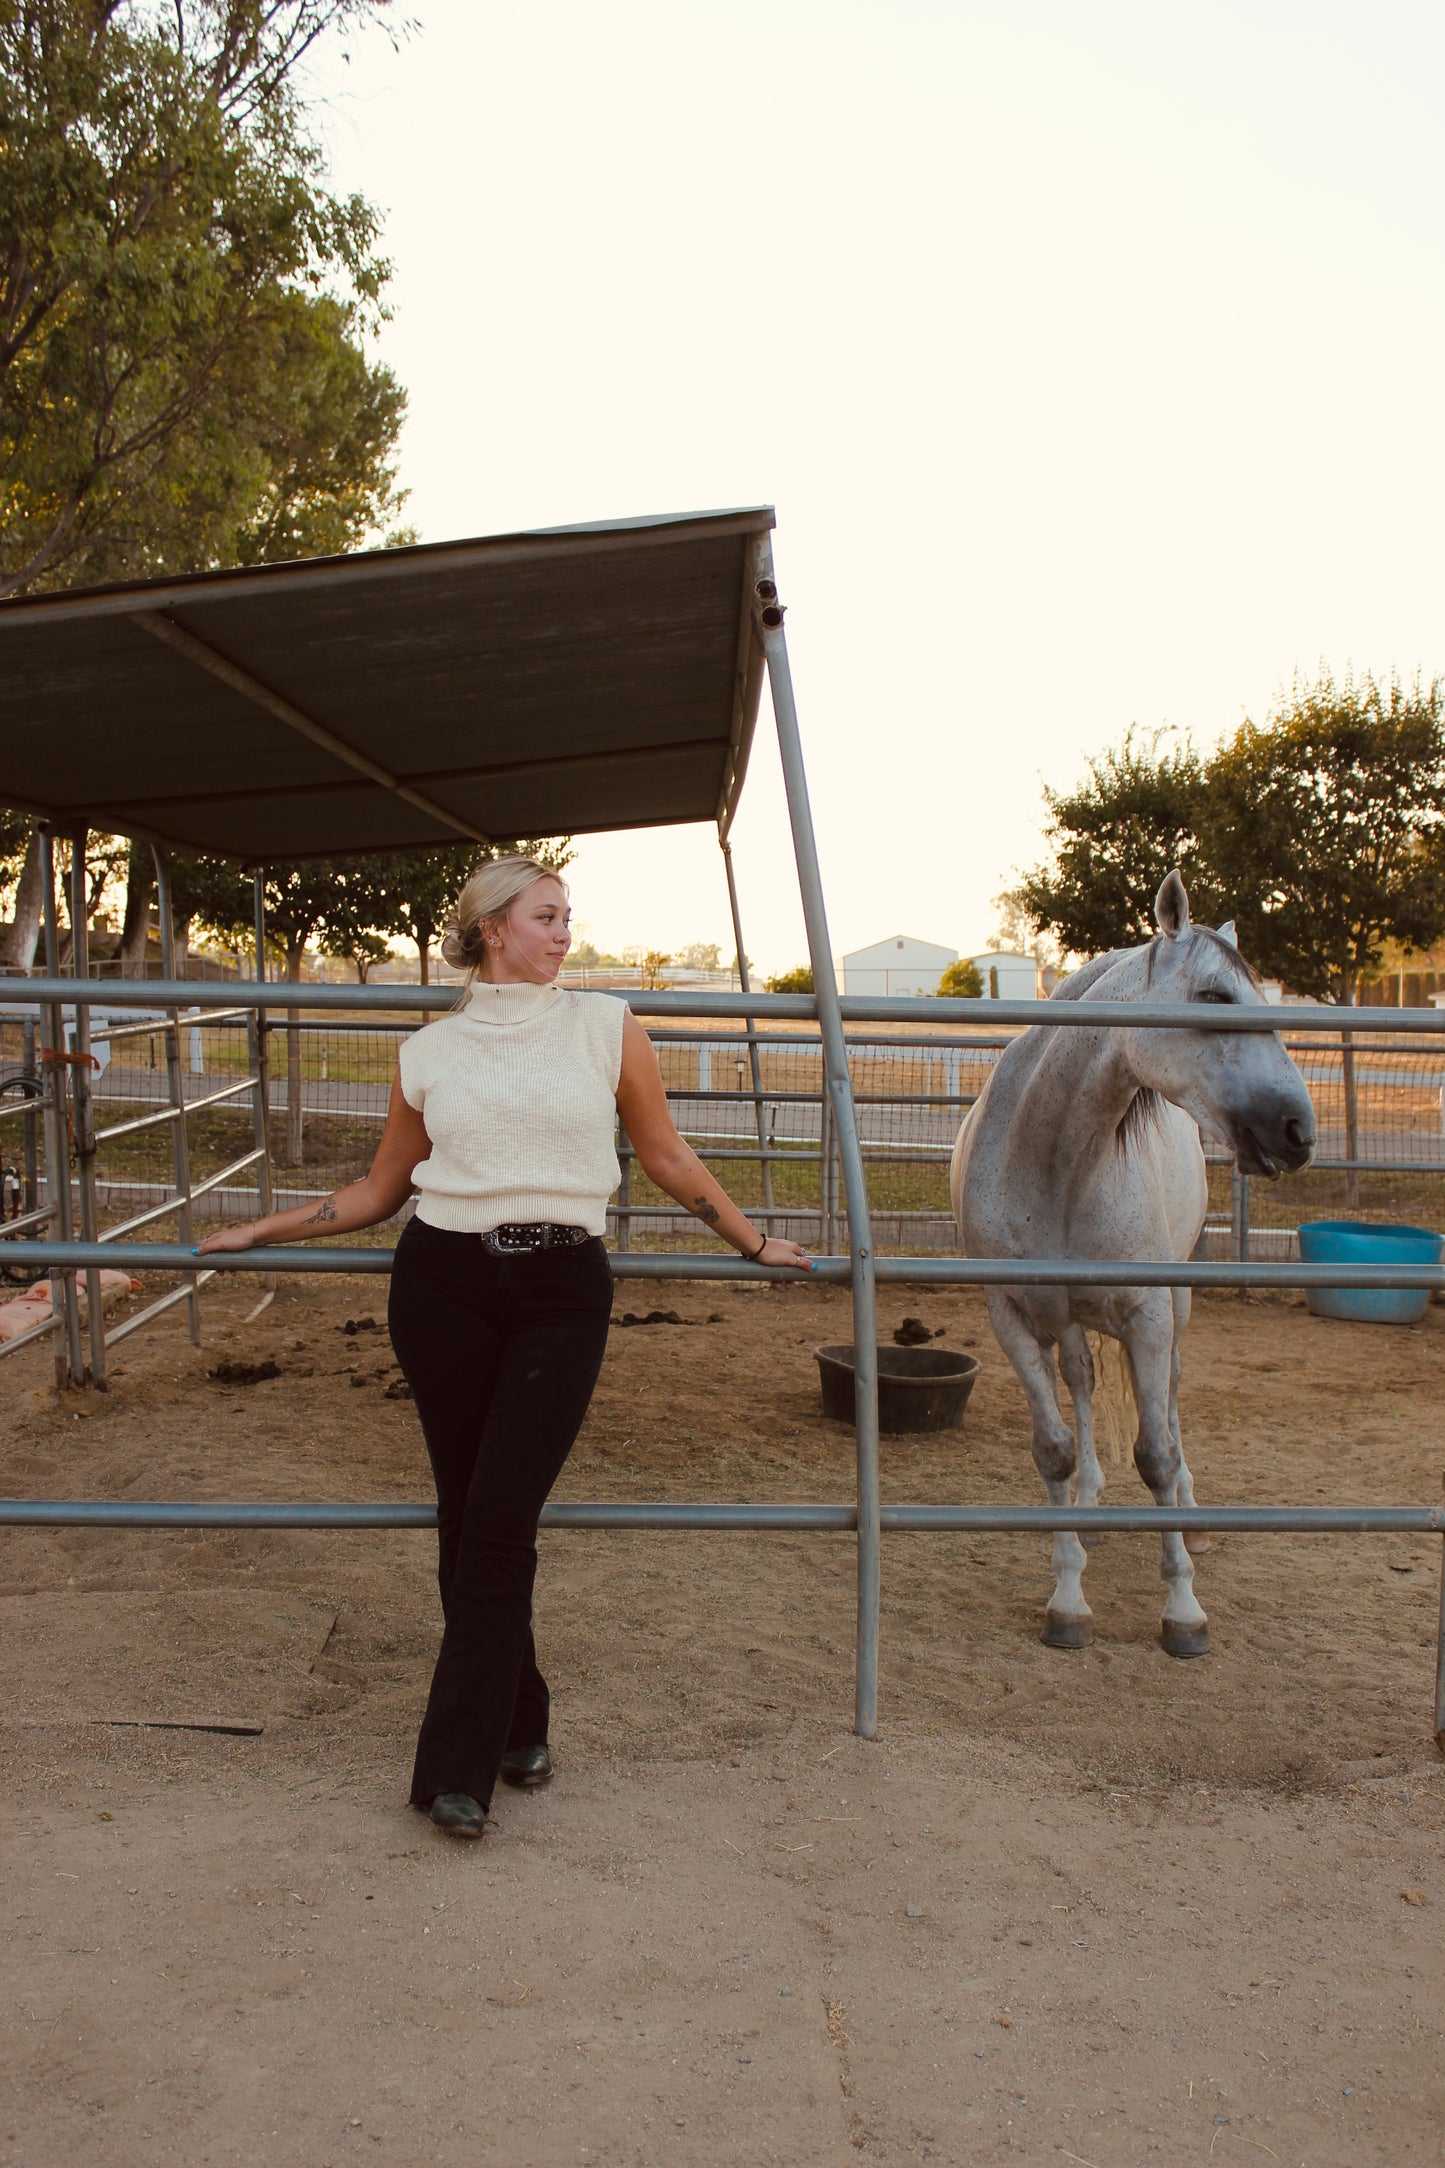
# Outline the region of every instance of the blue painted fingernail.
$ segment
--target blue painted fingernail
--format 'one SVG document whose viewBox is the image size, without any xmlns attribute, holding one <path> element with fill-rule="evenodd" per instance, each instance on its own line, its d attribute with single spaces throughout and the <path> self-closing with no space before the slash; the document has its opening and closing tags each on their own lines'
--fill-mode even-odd
<svg viewBox="0 0 1445 2168">
<path fill-rule="evenodd" d="M 193 1246 L 191 1253 L 194 1256 L 199 1256 L 200 1250 L 198 1246 Z"/>
</svg>

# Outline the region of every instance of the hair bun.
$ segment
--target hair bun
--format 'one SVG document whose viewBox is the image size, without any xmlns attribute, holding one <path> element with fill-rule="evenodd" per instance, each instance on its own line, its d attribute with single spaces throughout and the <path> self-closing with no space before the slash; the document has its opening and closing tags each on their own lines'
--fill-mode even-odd
<svg viewBox="0 0 1445 2168">
<path fill-rule="evenodd" d="M 448 965 L 457 969 L 465 969 L 474 959 L 480 945 L 478 941 L 469 939 L 458 923 L 453 922 L 445 934 L 440 945 L 441 956 Z"/>
</svg>

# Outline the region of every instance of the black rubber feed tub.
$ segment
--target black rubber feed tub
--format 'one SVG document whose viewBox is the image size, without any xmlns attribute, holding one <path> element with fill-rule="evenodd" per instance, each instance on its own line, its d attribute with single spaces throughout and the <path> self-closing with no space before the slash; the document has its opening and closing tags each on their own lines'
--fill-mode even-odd
<svg viewBox="0 0 1445 2168">
<path fill-rule="evenodd" d="M 891 1434 L 939 1431 L 959 1426 L 981 1364 L 973 1357 L 937 1348 L 905 1348 L 881 1345 L 877 1350 L 879 1415 L 880 1431 Z M 824 1415 L 852 1425 L 855 1419 L 855 1363 L 852 1343 L 817 1347 Z"/>
</svg>

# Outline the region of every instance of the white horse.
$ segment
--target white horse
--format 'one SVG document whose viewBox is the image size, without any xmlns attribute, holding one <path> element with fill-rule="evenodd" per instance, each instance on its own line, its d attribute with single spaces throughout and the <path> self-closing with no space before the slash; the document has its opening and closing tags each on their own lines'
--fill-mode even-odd
<svg viewBox="0 0 1445 2168">
<path fill-rule="evenodd" d="M 1276 1033 L 1036 1025 L 1007 1047 L 959 1134 L 951 1167 L 951 1196 L 964 1254 L 981 1257 L 1185 1262 L 1198 1242 L 1208 1204 L 1201 1126 L 1228 1140 L 1241 1170 L 1271 1178 L 1307 1166 L 1315 1146 L 1315 1113 L 1304 1083 Z M 1094 1507 L 1104 1491 L 1090 1411 L 1095 1379 L 1087 1332 L 1102 1332 L 1122 1342 L 1138 1415 L 1134 1462 L 1159 1506 L 1195 1503 L 1177 1422 L 1180 1340 L 1191 1310 L 1189 1289 L 1038 1286 L 987 1289 L 990 1322 L 1029 1399 L 1034 1457 L 1052 1504 L 1074 1503 Z M 1232 923 L 1215 930 L 1192 926 L 1183 881 L 1174 870 L 1156 898 L 1157 939 L 1092 961 L 1061 984 L 1051 998 L 1120 1002 L 1203 1002 L 1259 1008 L 1265 997 L 1236 947 Z M 1207 1654 L 1208 1622 L 1193 1592 L 1191 1558 L 1180 1534 L 1163 1535 L 1163 1646 L 1175 1657 Z M 1087 1552 L 1076 1533 L 1059 1532 L 1053 1542 L 1055 1582 L 1043 1638 L 1052 1647 L 1082 1649 L 1091 1639 L 1092 1617 L 1081 1586 Z M 1059 1411 L 1053 1349 L 1075 1408 L 1077 1441 Z"/>
</svg>

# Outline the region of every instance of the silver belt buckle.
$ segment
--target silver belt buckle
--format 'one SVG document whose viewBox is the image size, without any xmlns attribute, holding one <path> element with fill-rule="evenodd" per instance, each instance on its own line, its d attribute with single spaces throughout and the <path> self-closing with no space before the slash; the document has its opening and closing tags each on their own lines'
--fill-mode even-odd
<svg viewBox="0 0 1445 2168">
<path fill-rule="evenodd" d="M 545 1245 L 545 1238 L 539 1226 L 524 1226 L 519 1223 L 505 1223 L 481 1235 L 482 1246 L 491 1254 L 500 1257 L 528 1254 Z"/>
</svg>

